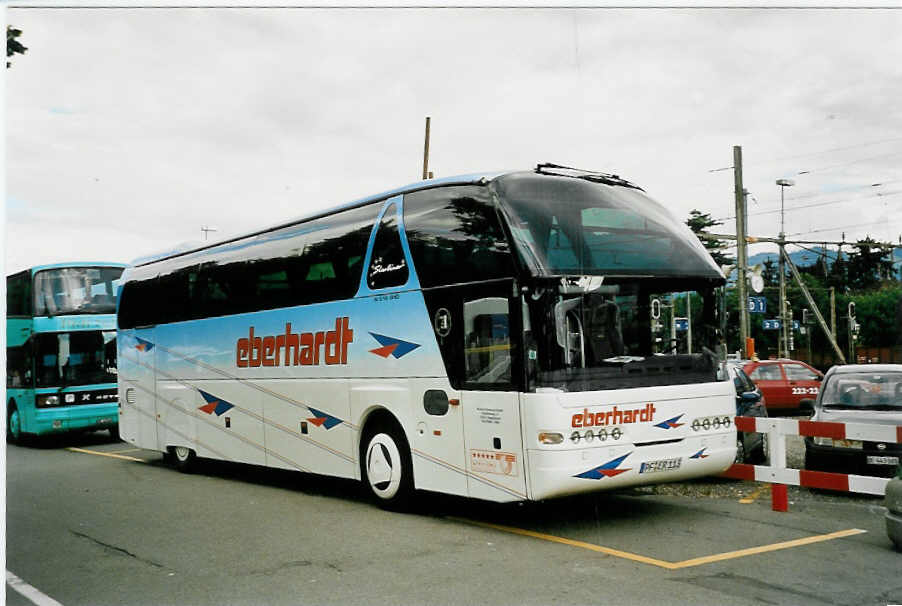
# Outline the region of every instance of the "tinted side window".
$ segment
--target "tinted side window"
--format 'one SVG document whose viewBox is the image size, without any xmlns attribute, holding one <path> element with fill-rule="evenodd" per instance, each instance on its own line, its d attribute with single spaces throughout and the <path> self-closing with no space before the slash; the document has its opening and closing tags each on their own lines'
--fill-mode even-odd
<svg viewBox="0 0 902 606">
<path fill-rule="evenodd" d="M 758 381 L 762 380 L 769 381 L 777 381 L 782 380 L 782 373 L 781 373 L 778 365 L 774 364 L 765 365 L 759 366 L 753 370 L 750 376 L 753 380 Z"/>
<path fill-rule="evenodd" d="M 370 289 L 379 289 L 404 285 L 408 280 L 409 272 L 401 244 L 400 233 L 397 222 L 396 206 L 392 205 L 386 212 L 381 222 L 375 238 L 370 266 L 367 273 L 367 282 Z"/>
<path fill-rule="evenodd" d="M 308 236 L 308 244 L 297 267 L 299 279 L 298 305 L 350 298 L 356 294 L 359 287 L 366 249 L 379 206 L 370 205 L 320 219 L 313 222 L 319 229 Z"/>
<path fill-rule="evenodd" d="M 119 308 L 118 323 L 119 328 L 128 329 L 143 326 L 148 326 L 157 323 L 159 315 L 159 309 L 156 305 L 157 301 L 162 301 L 156 287 L 156 278 L 130 281 L 123 286 Z"/>
<path fill-rule="evenodd" d="M 30 269 L 29 270 L 7 277 L 7 316 L 31 316 L 31 278 Z"/>
<path fill-rule="evenodd" d="M 475 186 L 436 188 L 405 195 L 404 210 L 405 228 L 413 262 L 422 288 L 494 279 L 513 276 L 514 269 L 509 246 L 486 187 Z"/>
<path fill-rule="evenodd" d="M 7 387 L 10 388 L 32 387 L 32 341 L 30 340 L 20 347 L 7 347 Z"/>
<path fill-rule="evenodd" d="M 788 380 L 800 380 L 813 381 L 817 379 L 818 375 L 807 368 L 799 364 L 787 364 L 783 366 Z"/>
<path fill-rule="evenodd" d="M 363 259 L 378 207 L 374 204 L 232 242 L 174 259 L 169 267 L 180 266 L 168 271 L 163 263 L 160 277 L 148 280 L 129 282 L 124 286 L 118 326 L 125 328 L 274 309 L 353 297 L 359 286 L 363 265 Z"/>
</svg>

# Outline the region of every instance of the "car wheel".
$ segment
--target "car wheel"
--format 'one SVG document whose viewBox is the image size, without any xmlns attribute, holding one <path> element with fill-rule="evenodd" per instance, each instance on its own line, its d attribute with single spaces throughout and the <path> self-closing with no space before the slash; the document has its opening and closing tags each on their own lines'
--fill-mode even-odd
<svg viewBox="0 0 902 606">
<path fill-rule="evenodd" d="M 408 445 L 399 428 L 380 425 L 367 432 L 364 439 L 361 463 L 363 483 L 382 508 L 394 510 L 402 510 L 409 507 L 413 491 L 412 464 Z"/>
<path fill-rule="evenodd" d="M 108 431 L 111 437 L 115 441 L 122 441 L 119 433 L 119 429 L 118 425 L 108 427 Z"/>
<path fill-rule="evenodd" d="M 739 436 L 737 439 L 736 454 L 734 459 L 734 463 L 745 463 L 746 459 L 746 454 L 743 436 Z"/>
<path fill-rule="evenodd" d="M 20 414 L 15 404 L 11 401 L 8 405 L 7 430 L 7 442 L 13 444 L 20 444 L 22 440 L 21 427 L 21 419 Z"/>
<path fill-rule="evenodd" d="M 821 471 L 823 466 L 821 459 L 818 456 L 807 450 L 806 449 L 804 460 L 804 469 L 809 470 Z"/>
<path fill-rule="evenodd" d="M 171 448 L 172 457 L 171 458 L 176 469 L 184 473 L 190 473 L 193 469 L 195 465 L 196 455 L 195 451 L 183 446 L 176 446 Z"/>
<path fill-rule="evenodd" d="M 757 464 L 762 463 L 766 463 L 768 458 L 768 437 L 766 433 L 762 435 L 762 440 L 760 444 L 752 453 L 750 459 L 753 462 Z"/>
</svg>

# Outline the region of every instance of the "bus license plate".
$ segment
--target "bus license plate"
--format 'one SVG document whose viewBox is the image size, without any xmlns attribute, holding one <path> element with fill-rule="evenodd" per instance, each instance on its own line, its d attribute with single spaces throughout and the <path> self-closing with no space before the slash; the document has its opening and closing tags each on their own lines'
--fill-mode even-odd
<svg viewBox="0 0 902 606">
<path fill-rule="evenodd" d="M 680 458 L 656 460 L 641 463 L 639 474 L 661 472 L 675 470 L 680 468 L 682 459 Z"/>
<path fill-rule="evenodd" d="M 875 465 L 899 465 L 899 457 L 891 456 L 867 456 L 867 463 Z"/>
</svg>

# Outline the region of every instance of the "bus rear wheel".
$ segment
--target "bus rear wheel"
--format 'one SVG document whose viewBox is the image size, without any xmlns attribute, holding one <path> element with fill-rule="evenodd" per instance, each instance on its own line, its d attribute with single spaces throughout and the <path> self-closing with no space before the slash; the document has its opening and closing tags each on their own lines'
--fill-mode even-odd
<svg viewBox="0 0 902 606">
<path fill-rule="evenodd" d="M 178 471 L 185 473 L 189 473 L 194 469 L 196 458 L 196 454 L 194 450 L 184 446 L 176 446 L 174 447 L 170 447 L 171 460 Z"/>
<path fill-rule="evenodd" d="M 377 502 L 383 508 L 397 511 L 406 509 L 412 504 L 413 486 L 412 463 L 408 444 L 401 431 L 397 428 L 380 425 L 367 431 L 364 437 L 361 462 L 363 482 Z"/>
<path fill-rule="evenodd" d="M 19 411 L 13 402 L 8 403 L 7 428 L 7 435 L 6 433 L 7 442 L 13 444 L 20 444 L 22 439 L 21 428 L 21 419 Z"/>
</svg>

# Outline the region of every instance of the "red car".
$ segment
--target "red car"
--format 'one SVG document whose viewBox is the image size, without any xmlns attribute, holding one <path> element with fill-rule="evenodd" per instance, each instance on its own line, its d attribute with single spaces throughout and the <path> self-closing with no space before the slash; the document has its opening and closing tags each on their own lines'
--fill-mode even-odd
<svg viewBox="0 0 902 606">
<path fill-rule="evenodd" d="M 798 412 L 802 407 L 802 403 L 806 400 L 813 403 L 819 392 L 824 374 L 801 361 L 786 359 L 747 362 L 742 368 L 759 388 L 763 394 L 768 412 Z"/>
</svg>

